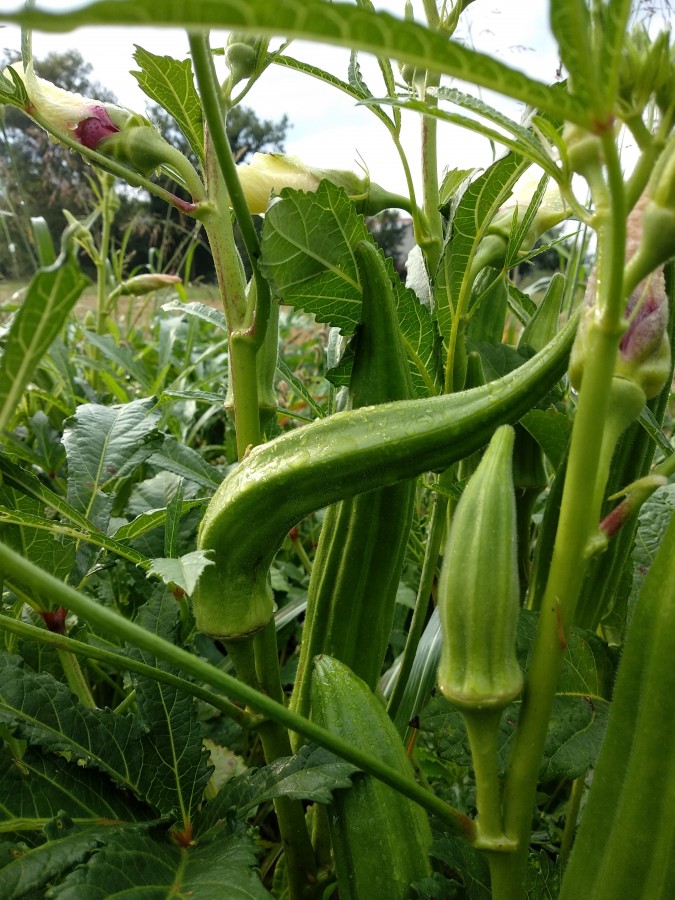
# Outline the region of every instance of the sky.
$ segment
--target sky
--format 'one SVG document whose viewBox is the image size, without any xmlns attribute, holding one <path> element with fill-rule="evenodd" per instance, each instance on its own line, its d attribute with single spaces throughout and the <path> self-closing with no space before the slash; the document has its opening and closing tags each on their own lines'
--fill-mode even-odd
<svg viewBox="0 0 675 900">
<path fill-rule="evenodd" d="M 368 169 L 372 180 L 393 191 L 406 193 L 402 166 L 386 129 L 368 109 L 356 106 L 349 97 L 308 77 L 272 65 L 243 101 L 262 118 L 277 120 L 285 113 L 290 121 L 285 151 L 300 158 L 306 164 L 322 168 Z M 548 1 L 536 0 L 528 5 L 527 14 L 513 15 L 514 6 L 506 0 L 475 0 L 463 16 L 463 23 L 456 36 L 464 42 L 546 82 L 554 82 L 558 65 L 556 48 L 548 26 Z M 128 29 L 107 27 L 103 29 L 83 28 L 65 35 L 33 34 L 34 57 L 75 47 L 93 66 L 93 77 L 115 93 L 120 104 L 143 112 L 146 98 L 129 72 L 136 67 L 132 57 L 135 42 L 152 53 L 184 59 L 189 53 L 185 33 L 170 29 Z M 486 139 L 443 123 L 439 127 L 439 161 L 442 169 L 488 166 L 494 153 Z M 289 47 L 288 54 L 321 67 L 346 80 L 349 55 L 346 50 L 296 41 Z M 418 115 L 405 112 L 402 139 L 419 190 L 420 122 Z M 376 97 L 385 93 L 374 59 L 362 53 L 360 61 L 365 80 Z M 19 30 L 9 27 L 0 32 L 0 47 L 20 50 Z M 518 119 L 521 112 L 519 106 L 484 92 L 482 98 Z M 375 0 L 375 5 L 402 17 L 404 0 Z M 40 0 L 39 6 L 46 9 L 64 9 L 81 5 L 67 0 Z M 228 34 L 214 31 L 211 36 L 212 47 L 223 47 Z M 421 15 L 421 0 L 415 0 L 416 12 Z"/>
</svg>

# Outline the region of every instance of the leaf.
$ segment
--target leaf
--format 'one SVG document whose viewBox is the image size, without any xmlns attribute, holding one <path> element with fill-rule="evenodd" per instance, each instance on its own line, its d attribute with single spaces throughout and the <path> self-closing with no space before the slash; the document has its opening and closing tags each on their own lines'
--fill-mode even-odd
<svg viewBox="0 0 675 900">
<path fill-rule="evenodd" d="M 196 819 L 196 825 L 202 833 L 210 829 L 221 820 L 226 818 L 243 819 L 260 804 L 279 797 L 327 804 L 331 802 L 333 791 L 347 789 L 352 786 L 351 777 L 358 769 L 325 749 L 312 745 L 304 745 L 296 756 L 281 758 L 260 769 L 251 769 L 227 782 L 215 798 L 205 805 Z"/>
<path fill-rule="evenodd" d="M 445 245 L 436 277 L 435 312 L 441 334 L 446 345 L 450 339 L 453 320 L 456 315 L 465 315 L 468 307 L 468 294 L 472 285 L 471 266 L 479 245 L 494 215 L 509 194 L 512 187 L 529 164 L 515 154 L 510 154 L 495 163 L 482 175 L 471 183 L 462 196 L 453 218 L 450 238 Z"/>
<path fill-rule="evenodd" d="M 369 235 L 363 219 L 357 212 L 344 191 L 323 180 L 315 192 L 307 193 L 286 189 L 281 192 L 281 201 L 273 205 L 267 213 L 263 228 L 261 268 L 283 302 L 314 314 L 319 322 L 327 322 L 340 329 L 346 334 L 351 334 L 360 320 L 361 291 L 356 262 L 352 249 L 359 241 L 368 239 Z"/>
<path fill-rule="evenodd" d="M 610 704 L 606 700 L 588 697 L 555 695 L 539 775 L 539 781 L 549 781 L 559 778 L 574 779 L 593 767 L 598 757 L 606 729 Z M 440 758 L 466 768 L 471 768 L 472 764 L 470 748 L 462 716 L 459 710 L 441 696 L 436 696 L 420 716 L 420 727 L 425 739 L 429 740 Z M 520 703 L 512 703 L 506 709 L 501 720 L 498 738 L 499 750 L 499 773 L 502 778 L 506 771 L 520 711 Z"/>
<path fill-rule="evenodd" d="M 545 410 L 533 409 L 519 421 L 537 442 L 550 461 L 554 469 L 558 470 L 564 458 L 571 431 L 572 424 L 568 417 L 555 409 L 551 408 Z"/>
<path fill-rule="evenodd" d="M 159 420 L 155 398 L 133 400 L 127 404 L 108 407 L 92 403 L 80 405 L 74 416 L 67 421 L 63 436 L 68 462 L 68 501 L 102 530 L 106 530 L 112 506 L 113 496 L 104 492 L 117 478 L 152 454 L 159 435 L 157 424 Z"/>
<path fill-rule="evenodd" d="M 75 562 L 75 542 L 71 540 L 33 525 L 45 525 L 44 515 L 45 509 L 43 504 L 11 487 L 3 486 L 0 490 L 0 502 L 6 507 L 0 506 L 0 522 L 14 521 L 12 525 L 5 526 L 2 531 L 2 538 L 5 543 L 17 550 L 26 558 L 60 578 L 64 579 L 70 574 Z"/>
<path fill-rule="evenodd" d="M 533 133 L 525 127 L 509 119 L 480 100 L 451 88 L 438 88 L 433 92 L 441 99 L 446 99 L 456 103 L 474 113 L 481 114 L 499 126 L 503 130 L 497 130 L 479 119 L 443 109 L 434 104 L 422 100 L 397 97 L 378 98 L 377 103 L 391 106 L 396 110 L 408 110 L 474 132 L 538 165 L 551 176 L 556 174 L 555 164 Z"/>
<path fill-rule="evenodd" d="M 171 437 L 166 437 L 160 450 L 154 452 L 150 458 L 151 464 L 201 486 L 206 488 L 215 489 L 221 482 L 224 474 L 214 466 L 205 461 L 197 451 Z"/>
<path fill-rule="evenodd" d="M 82 760 L 140 798 L 153 791 L 154 767 L 157 761 L 154 753 L 148 754 L 140 726 L 132 715 L 116 715 L 110 709 L 92 710 L 81 706 L 67 687 L 46 673 L 34 674 L 24 668 L 20 659 L 3 653 L 0 657 L 0 720 L 8 723 L 14 730 L 15 736 L 28 741 L 31 746 L 38 746 L 47 751 L 68 753 L 73 761 Z"/>
<path fill-rule="evenodd" d="M 573 86 L 574 94 L 594 112 L 599 112 L 598 94 L 600 73 L 596 67 L 596 61 L 591 41 L 592 37 L 591 16 L 586 0 L 551 0 L 550 11 L 551 28 L 558 44 L 560 57 L 570 76 Z"/>
<path fill-rule="evenodd" d="M 210 559 L 205 551 L 194 551 L 177 558 L 156 558 L 152 560 L 147 572 L 147 576 L 157 576 L 167 585 L 174 585 L 182 589 L 188 596 L 192 596 L 196 584 L 203 570 L 208 566 L 214 564 L 214 560 Z"/>
<path fill-rule="evenodd" d="M 185 829 L 189 828 L 192 817 L 201 800 L 212 770 L 208 763 L 208 753 L 203 744 L 201 728 L 197 718 L 197 707 L 194 697 L 173 686 L 133 673 L 132 678 L 135 687 L 139 719 L 148 731 L 144 736 L 144 745 L 152 750 L 156 761 L 153 783 L 147 794 L 149 801 L 163 812 L 177 817 Z M 168 590 L 162 590 L 140 609 L 134 621 L 148 631 L 174 643 L 177 636 L 180 613 L 178 603 Z M 128 651 L 130 657 L 148 665 L 176 674 L 182 674 L 148 652 L 131 646 Z"/>
<path fill-rule="evenodd" d="M 221 310 L 215 308 L 199 302 L 192 302 L 186 303 L 179 299 L 175 299 L 162 305 L 162 309 L 166 311 L 176 311 L 186 315 L 195 317 L 205 321 L 227 334 L 227 326 L 224 314 Z"/>
<path fill-rule="evenodd" d="M 162 526 L 166 523 L 168 514 L 168 507 L 158 509 L 152 509 L 135 517 L 132 521 L 119 527 L 115 533 L 114 537 L 116 541 L 125 541 L 140 537 L 157 528 Z M 182 517 L 190 510 L 203 505 L 206 501 L 202 499 L 182 500 L 178 516 Z"/>
<path fill-rule="evenodd" d="M 80 512 L 74 508 L 63 498 L 44 485 L 36 476 L 17 465 L 12 459 L 0 450 L 0 472 L 6 485 L 14 488 L 28 497 L 34 498 L 40 502 L 40 511 L 34 522 L 27 519 L 26 514 L 22 514 L 22 518 L 27 525 L 44 530 L 48 528 L 48 521 L 54 518 L 54 512 L 58 512 L 62 518 L 75 524 L 77 528 L 69 529 L 66 533 L 79 540 L 87 540 L 123 558 L 129 559 L 137 565 L 145 567 L 148 561 L 143 555 L 110 537 L 104 532 L 94 527 L 90 521 Z M 59 526 L 55 520 L 55 531 Z"/>
<path fill-rule="evenodd" d="M 94 332 L 84 329 L 82 333 L 84 339 L 99 351 L 101 355 L 139 383 L 144 390 L 150 392 L 153 385 L 152 375 L 148 368 L 129 347 L 121 347 L 111 335 L 98 335 Z M 87 364 L 91 365 L 91 360 L 87 360 Z"/>
<path fill-rule="evenodd" d="M 26 295 L 11 324 L 0 364 L 0 432 L 6 428 L 18 405 L 23 393 L 39 363 L 60 331 L 68 315 L 89 281 L 82 273 L 72 252 L 69 227 L 64 234 L 63 250 L 54 265 L 39 270 L 30 282 Z"/>
<path fill-rule="evenodd" d="M 140 71 L 131 71 L 144 93 L 161 106 L 172 116 L 187 139 L 194 152 L 203 164 L 205 159 L 204 138 L 204 123 L 201 102 L 194 83 L 191 59 L 179 61 L 169 56 L 157 56 L 137 45 L 133 58 L 140 67 Z"/>
<path fill-rule="evenodd" d="M 444 832 L 434 830 L 432 846 L 430 852 L 431 857 L 441 863 L 444 870 L 461 879 L 465 893 L 455 895 L 466 900 L 490 900 L 491 895 L 489 870 L 486 858 L 462 839 Z M 437 873 L 439 889 L 451 890 L 453 885 L 458 886 L 457 881 L 441 880 L 441 873 Z M 420 891 L 420 896 L 435 900 L 445 894 L 426 894 Z"/>
<path fill-rule="evenodd" d="M 656 555 L 669 522 L 675 508 L 675 484 L 671 483 L 658 489 L 643 506 L 639 515 L 638 524 L 632 556 L 634 564 L 632 586 L 628 602 L 629 613 L 632 613 L 647 575 Z"/>
<path fill-rule="evenodd" d="M 83 8 L 54 13 L 29 8 L 0 13 L 0 20 L 43 31 L 67 32 L 83 25 L 105 26 L 112 24 L 172 26 L 188 29 L 226 29 L 273 37 L 283 34 L 288 38 L 311 40 L 364 51 L 450 76 L 509 96 L 537 108 L 581 125 L 589 124 L 591 117 L 580 98 L 558 92 L 493 58 L 478 52 L 418 23 L 400 20 L 386 13 L 345 3 L 330 3 L 317 0 L 300 3 L 296 0 L 249 0 L 244 4 L 239 0 L 193 0 L 188 4 L 159 4 L 154 0 L 97 0 Z"/>
<path fill-rule="evenodd" d="M 319 322 L 327 322 L 347 335 L 352 334 L 360 321 L 362 292 L 353 249 L 360 240 L 372 240 L 364 223 L 342 189 L 324 180 L 315 193 L 284 190 L 279 201 L 268 212 L 263 230 L 263 251 L 262 266 L 283 302 L 314 314 Z M 416 394 L 422 396 L 438 393 L 439 363 L 435 326 L 426 307 L 418 301 L 414 293 L 402 285 L 389 259 L 385 259 L 394 292 L 401 333 L 409 360 Z"/>
<path fill-rule="evenodd" d="M 561 777 L 573 779 L 592 768 L 598 756 L 606 728 L 610 705 L 607 699 L 611 693 L 614 676 L 614 666 L 606 645 L 592 632 L 571 628 L 568 637 L 568 644 L 550 719 L 540 773 L 540 780 L 546 781 Z M 464 767 L 471 767 L 471 753 L 461 713 L 441 696 L 436 696 L 421 715 L 421 732 L 441 758 Z M 508 705 L 502 717 L 498 741 L 500 774 L 505 772 L 521 706 L 520 701 Z M 529 611 L 522 611 L 518 628 L 518 657 L 523 669 L 527 669 L 538 617 Z M 440 633 L 436 653 L 440 654 Z"/>
<path fill-rule="evenodd" d="M 172 559 L 178 557 L 178 545 L 180 521 L 182 514 L 182 506 L 184 491 L 184 484 L 183 479 L 180 479 L 173 497 L 171 499 L 167 505 L 167 514 L 164 538 L 164 549 L 165 557 Z"/>
<path fill-rule="evenodd" d="M 273 897 L 262 885 L 258 874 L 253 871 L 256 861 L 252 851 L 252 840 L 243 834 L 231 834 L 225 826 L 211 837 L 186 848 L 181 848 L 165 839 L 148 834 L 119 832 L 91 857 L 87 865 L 76 868 L 62 883 L 50 889 L 49 900 L 80 900 L 91 897 L 122 898 L 141 897 L 192 897 L 198 900 L 269 900 Z"/>
<path fill-rule="evenodd" d="M 20 758 L 0 767 L 0 820 L 4 827 L 14 819 L 51 819 L 62 811 L 71 818 L 120 820 L 131 822 L 153 818 L 150 808 L 136 800 L 132 795 L 121 790 L 92 770 L 77 765 L 58 755 L 46 755 L 29 748 Z"/>
<path fill-rule="evenodd" d="M 599 86 L 602 90 L 604 106 L 608 110 L 614 108 L 619 87 L 620 75 L 625 38 L 632 7 L 630 0 L 611 0 L 603 6 L 602 29 L 602 40 L 599 46 L 600 57 L 599 62 L 600 73 Z"/>
<path fill-rule="evenodd" d="M 9 68 L 9 77 L 0 71 L 0 104 L 11 105 L 23 109 L 27 108 L 29 104 L 28 97 L 23 80 L 18 76 L 14 70 Z"/>
<path fill-rule="evenodd" d="M 13 847 L 10 853 L 2 855 L 11 859 L 0 871 L 0 895 L 6 898 L 41 898 L 47 896 L 41 888 L 84 862 L 117 828 L 98 826 L 72 831 L 60 839 L 48 841 L 31 848 L 22 843 Z"/>
</svg>

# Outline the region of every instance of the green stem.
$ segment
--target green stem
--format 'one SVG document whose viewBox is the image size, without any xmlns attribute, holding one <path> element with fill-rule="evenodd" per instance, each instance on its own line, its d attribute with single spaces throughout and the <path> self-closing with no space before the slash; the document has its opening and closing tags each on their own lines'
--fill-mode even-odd
<svg viewBox="0 0 675 900">
<path fill-rule="evenodd" d="M 203 701 L 231 718 L 242 727 L 248 729 L 257 728 L 262 721 L 261 717 L 251 715 L 221 696 L 192 682 L 158 668 L 139 662 L 117 651 L 109 651 L 47 630 L 6 616 L 0 616 L 0 629 L 28 640 L 34 640 L 54 647 L 61 652 L 99 661 L 117 670 L 132 672 L 179 689 Z M 123 702 L 129 702 L 130 693 Z"/>
<path fill-rule="evenodd" d="M 306 822 L 302 801 L 281 797 L 274 801 L 285 853 L 291 898 L 305 896 L 316 879 L 317 865 Z M 257 673 L 263 691 L 272 699 L 283 706 L 284 698 L 278 663 L 275 621 L 271 621 L 254 639 Z M 259 730 L 266 760 L 268 764 L 279 758 L 292 755 L 292 751 L 288 731 L 272 721 L 267 721 Z"/>
<path fill-rule="evenodd" d="M 497 740 L 502 710 L 462 710 L 462 715 L 469 739 L 472 763 L 475 772 L 477 817 L 476 824 L 480 837 L 489 840 L 503 840 L 504 836 L 502 821 L 500 798 L 500 787 L 497 768 L 498 758 Z"/>
<path fill-rule="evenodd" d="M 105 174 L 100 179 L 102 192 L 101 199 L 102 230 L 100 243 L 95 263 L 97 276 L 97 304 L 96 335 L 103 335 L 107 332 L 108 300 L 107 291 L 108 287 L 107 268 L 112 226 L 114 213 L 112 207 L 112 191 L 114 182 L 112 176 Z"/>
<path fill-rule="evenodd" d="M 76 655 L 58 648 L 57 654 L 61 663 L 68 685 L 83 706 L 92 709 L 96 709 L 96 704 L 92 696 L 88 682 L 83 673 Z"/>
<path fill-rule="evenodd" d="M 505 863 L 510 870 L 505 891 L 498 900 L 516 900 L 524 897 L 531 821 L 535 800 L 538 774 L 553 700 L 566 646 L 566 629 L 572 620 L 588 560 L 587 549 L 599 521 L 601 498 L 596 488 L 603 433 L 618 346 L 622 332 L 621 321 L 625 296 L 623 289 L 626 225 L 625 197 L 618 156 L 613 138 L 609 134 L 604 140 L 609 186 L 609 198 L 601 197 L 596 203 L 598 222 L 598 247 L 597 318 L 589 326 L 588 351 L 572 435 L 559 521 L 547 585 L 542 599 L 539 623 L 524 691 L 520 718 L 511 755 L 504 797 L 504 819 L 506 834 L 518 843 L 518 851 Z"/>
<path fill-rule="evenodd" d="M 433 507 L 426 544 L 425 554 L 412 618 L 399 671 L 394 688 L 388 703 L 387 711 L 399 730 L 403 734 L 408 726 L 408 722 L 397 722 L 397 714 L 408 683 L 418 646 L 424 630 L 434 580 L 445 527 L 448 498 L 445 494 L 435 493 L 433 503 Z"/>
<path fill-rule="evenodd" d="M 223 691 L 292 731 L 296 731 L 382 781 L 420 805 L 441 820 L 452 833 L 458 834 L 470 841 L 476 840 L 476 829 L 472 820 L 393 768 L 383 763 L 377 758 L 354 747 L 333 733 L 292 712 L 284 706 L 195 656 L 101 605 L 38 567 L 0 541 L 0 572 L 11 573 L 20 582 L 39 592 L 52 597 L 54 601 L 115 636 L 145 650 L 205 683 Z"/>
<path fill-rule="evenodd" d="M 581 804 L 581 800 L 585 789 L 585 774 L 573 780 L 566 812 L 564 832 L 561 841 L 559 857 L 560 862 L 564 866 L 566 863 L 572 848 Z"/>
<path fill-rule="evenodd" d="M 229 195 L 229 201 L 236 217 L 253 271 L 256 288 L 256 301 L 254 310 L 249 309 L 246 324 L 258 348 L 263 343 L 269 316 L 271 300 L 269 287 L 259 268 L 260 244 L 237 172 L 237 168 L 228 139 L 222 108 L 222 94 L 219 87 L 207 36 L 203 33 L 189 33 L 189 40 L 195 74 L 202 101 L 205 117 L 216 158 Z"/>
</svg>

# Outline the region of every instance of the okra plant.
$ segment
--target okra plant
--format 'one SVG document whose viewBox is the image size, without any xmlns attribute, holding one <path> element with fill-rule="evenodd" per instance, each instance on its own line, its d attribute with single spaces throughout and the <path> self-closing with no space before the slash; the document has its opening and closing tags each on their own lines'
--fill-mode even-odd
<svg viewBox="0 0 675 900">
<path fill-rule="evenodd" d="M 0 21 L 22 25 L 21 59 L 0 73 L 0 103 L 26 115 L 58 144 L 90 161 L 100 203 L 84 221 L 68 215 L 59 253 L 36 223 L 40 266 L 3 331 L 0 367 L 0 569 L 3 591 L 0 703 L 0 897 L 134 897 L 443 898 L 670 898 L 675 893 L 673 691 L 675 587 L 671 422 L 675 216 L 675 53 L 668 29 L 659 31 L 630 0 L 550 0 L 550 22 L 561 60 L 560 81 L 547 85 L 471 48 L 457 37 L 471 0 L 408 0 L 398 17 L 376 10 L 371 1 L 287 0 L 92 0 L 76 9 L 52 13 L 33 3 L 0 12 Z M 317 168 L 278 154 L 237 165 L 226 135 L 230 112 L 280 65 L 368 107 L 398 152 L 408 193 L 393 193 L 373 175 Z M 115 248 L 115 191 L 122 182 L 155 195 L 193 219 L 210 245 L 222 308 L 189 302 L 189 286 L 161 314 L 156 348 L 120 329 L 116 301 L 177 282 L 171 275 L 130 275 Z M 141 113 L 71 94 L 41 79 L 31 51 L 31 30 L 66 33 L 83 25 L 144 28 L 183 27 L 189 35 L 190 58 L 179 60 L 136 49 L 141 89 L 172 116 L 191 148 L 189 159 Z M 325 378 L 313 393 L 280 338 L 288 311 L 313 317 L 315 348 L 329 332 Z M 410 214 L 415 242 L 404 283 L 368 232 L 365 218 L 390 207 Z M 494 145 L 495 161 L 485 170 L 438 171 L 445 122 L 470 130 Z M 294 38 L 347 48 L 350 60 L 342 78 L 294 57 Z M 89 330 L 71 315 L 88 281 L 79 266 L 84 252 L 96 267 L 97 313 Z M 542 251 L 558 249 L 559 270 L 529 291 L 522 279 Z M 405 155 L 401 130 L 404 116 L 417 118 L 422 134 L 420 160 Z M 479 98 L 483 89 L 525 105 L 520 122 Z M 361 67 L 366 54 L 376 59 L 379 85 L 367 85 Z M 289 386 L 305 410 L 290 426 Z M 212 28 L 229 32 L 224 48 L 209 38 Z"/>
</svg>

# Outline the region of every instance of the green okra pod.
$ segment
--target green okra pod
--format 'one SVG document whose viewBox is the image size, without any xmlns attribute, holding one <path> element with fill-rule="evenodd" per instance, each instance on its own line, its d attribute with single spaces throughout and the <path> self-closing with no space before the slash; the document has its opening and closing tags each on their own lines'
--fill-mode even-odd
<svg viewBox="0 0 675 900">
<path fill-rule="evenodd" d="M 522 689 L 522 673 L 516 658 L 516 633 L 519 610 L 519 591 L 516 530 L 516 505 L 511 466 L 515 431 L 509 426 L 501 426 L 494 434 L 489 446 L 463 492 L 454 514 L 444 553 L 438 588 L 438 603 L 443 641 L 438 677 L 440 690 L 449 701 L 463 709 L 499 709 L 511 702 Z"/>
<path fill-rule="evenodd" d="M 628 631 L 617 677 L 608 725 L 589 796 L 562 885 L 560 900 L 577 900 L 580 896 L 594 900 L 613 900 L 621 896 L 635 900 L 668 900 L 675 895 L 675 818 L 671 807 L 675 788 L 675 670 L 673 663 L 675 646 L 675 516 L 672 519 L 646 579 Z"/>
<path fill-rule="evenodd" d="M 564 373 L 577 322 L 574 318 L 540 353 L 500 379 L 470 391 L 421 399 L 406 400 L 341 412 L 284 435 L 254 449 L 221 483 L 205 512 L 198 538 L 198 549 L 213 551 L 214 564 L 204 569 L 192 599 L 198 628 L 209 634 L 230 639 L 243 637 L 265 626 L 273 614 L 273 598 L 268 576 L 273 557 L 290 528 L 309 513 L 344 498 L 409 479 L 430 470 L 443 469 L 486 444 L 499 424 L 516 421 L 536 402 L 544 396 Z"/>
<path fill-rule="evenodd" d="M 304 715 L 309 715 L 311 659 L 324 652 L 344 662 L 374 690 L 387 650 L 393 619 L 397 589 L 411 526 L 416 486 L 414 478 L 339 501 L 326 511 L 308 590 L 308 605 L 299 664 L 291 706 Z M 362 241 L 355 248 L 362 293 L 362 310 L 349 391 L 350 408 L 412 398 L 414 394 L 409 365 L 399 327 L 391 281 L 383 257 L 374 244 Z"/>
<path fill-rule="evenodd" d="M 411 884 L 432 874 L 428 857 L 431 844 L 431 833 L 426 813 L 407 798 L 368 775 L 357 774 L 350 789 L 335 792 L 329 815 L 332 847 L 341 900 L 405 900 L 411 896 Z M 325 656 L 315 659 L 312 686 L 312 716 L 317 722 L 361 749 L 375 754 L 393 768 L 412 779 L 413 769 L 400 737 L 381 702 L 349 668 L 337 660 Z"/>
</svg>

